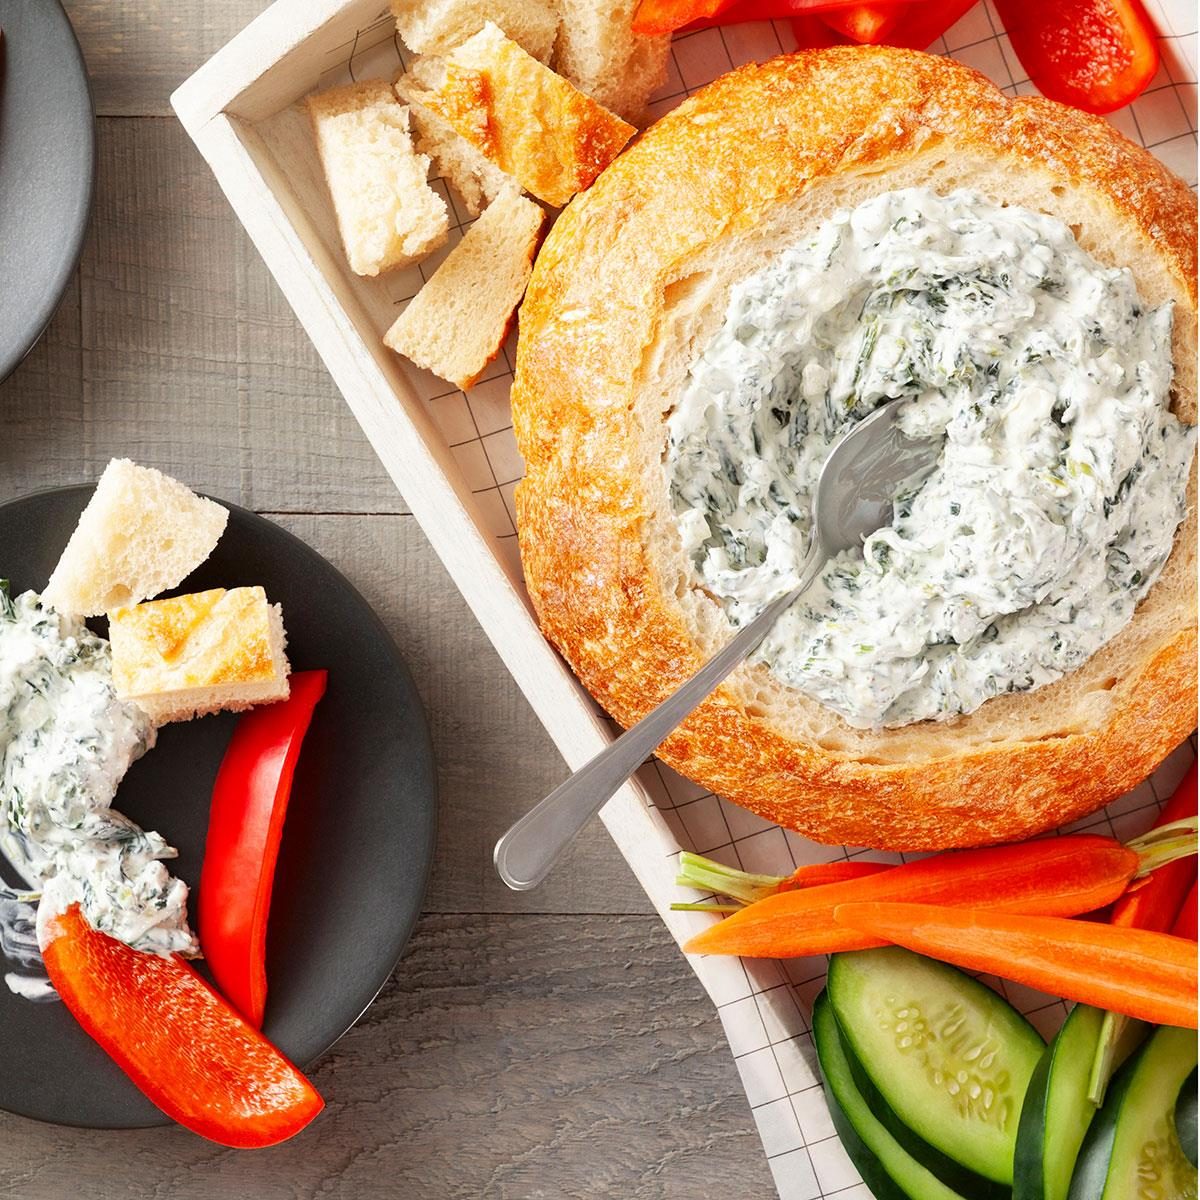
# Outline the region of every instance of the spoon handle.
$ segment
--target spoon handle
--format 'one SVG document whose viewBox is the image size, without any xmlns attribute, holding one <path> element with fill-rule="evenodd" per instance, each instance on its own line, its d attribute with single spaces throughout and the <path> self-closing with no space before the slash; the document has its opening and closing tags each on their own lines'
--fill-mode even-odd
<svg viewBox="0 0 1200 1200">
<path fill-rule="evenodd" d="M 496 842 L 494 863 L 503 882 L 512 890 L 528 890 L 540 884 L 556 861 L 584 825 L 693 710 L 759 645 L 777 618 L 807 589 L 827 560 L 815 535 L 802 567 L 798 587 L 772 601 L 751 623 L 738 632 L 699 672 L 581 768 L 519 820 Z"/>
</svg>

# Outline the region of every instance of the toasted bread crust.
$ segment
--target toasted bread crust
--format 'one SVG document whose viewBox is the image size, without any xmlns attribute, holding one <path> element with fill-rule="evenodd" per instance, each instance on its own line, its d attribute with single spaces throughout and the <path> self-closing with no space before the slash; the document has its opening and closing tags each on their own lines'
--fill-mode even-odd
<svg viewBox="0 0 1200 1200">
<path fill-rule="evenodd" d="M 884 192 L 893 168 L 925 156 L 997 163 L 1044 181 L 1050 211 L 1056 189 L 1085 191 L 1115 232 L 1158 258 L 1159 296 L 1176 300 L 1180 416 L 1195 421 L 1192 365 L 1179 359 L 1195 341 L 1196 263 L 1195 205 L 1187 188 L 1155 160 L 1100 120 L 1039 98 L 1008 99 L 976 72 L 942 58 L 886 48 L 841 48 L 793 55 L 735 71 L 691 98 L 652 129 L 561 216 L 541 252 L 522 310 L 513 406 L 515 431 L 528 471 L 516 494 L 522 563 L 541 626 L 599 701 L 625 726 L 640 718 L 699 668 L 709 654 L 651 546 L 658 506 L 644 445 L 662 445 L 662 400 L 641 388 L 674 288 L 686 288 L 693 265 L 729 239 L 750 235 L 784 206 L 836 177 L 873 175 Z M 1172 560 L 1126 630 L 1082 667 L 1100 680 L 1062 729 L 1021 719 L 1032 694 L 1042 714 L 1068 689 L 1071 676 L 1034 693 L 997 698 L 965 718 L 861 736 L 827 713 L 839 736 L 822 745 L 759 715 L 753 697 L 791 692 L 761 666 L 742 666 L 661 748 L 661 757 L 681 772 L 767 818 L 821 841 L 900 849 L 964 846 L 1025 836 L 1083 816 L 1141 780 L 1194 728 L 1196 715 L 1195 511 L 1180 532 Z M 1009 732 L 992 737 L 990 711 L 1003 713 Z"/>
<path fill-rule="evenodd" d="M 507 38 L 493 25 L 489 25 L 447 57 L 440 87 L 416 95 L 420 102 L 446 120 L 457 132 L 539 199 L 559 208 L 588 185 L 617 155 L 637 130 L 582 93 Z"/>
</svg>

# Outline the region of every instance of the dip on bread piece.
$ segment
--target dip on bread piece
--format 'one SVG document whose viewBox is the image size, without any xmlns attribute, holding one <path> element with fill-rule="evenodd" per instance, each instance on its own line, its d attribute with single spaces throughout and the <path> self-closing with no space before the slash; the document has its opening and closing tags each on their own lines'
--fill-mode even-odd
<svg viewBox="0 0 1200 1200">
<path fill-rule="evenodd" d="M 223 710 L 242 710 L 253 705 L 285 699 L 289 693 L 289 665 L 284 652 L 286 641 L 280 606 L 268 604 L 263 588 L 257 586 L 210 590 L 117 609 L 109 613 L 113 681 L 119 698 L 137 703 L 157 725 Z"/>
<path fill-rule="evenodd" d="M 139 466 L 126 459 L 114 459 L 107 465 L 43 593 L 44 602 L 63 614 L 94 617 L 119 606 L 134 604 L 177 585 L 211 553 L 224 530 L 229 513 L 222 505 L 198 496 L 177 481 L 152 468 Z"/>
</svg>

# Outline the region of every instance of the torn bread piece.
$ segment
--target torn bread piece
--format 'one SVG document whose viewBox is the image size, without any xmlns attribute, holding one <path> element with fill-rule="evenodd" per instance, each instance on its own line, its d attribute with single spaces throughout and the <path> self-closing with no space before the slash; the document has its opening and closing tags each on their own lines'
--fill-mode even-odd
<svg viewBox="0 0 1200 1200">
<path fill-rule="evenodd" d="M 421 82 L 429 83 L 415 93 L 420 102 L 443 117 L 451 126 L 506 172 L 516 177 L 527 191 L 558 208 L 590 183 L 618 154 L 636 130 L 531 57 L 492 23 L 488 24 L 445 59 L 426 60 Z"/>
<path fill-rule="evenodd" d="M 133 604 L 177 585 L 209 556 L 225 529 L 229 511 L 213 501 L 197 496 L 181 483 L 155 469 L 139 466 L 127 459 L 112 459 L 106 467 L 42 594 L 45 602 L 63 614 L 94 617 L 121 605 Z"/>
<path fill-rule="evenodd" d="M 556 0 L 561 20 L 560 31 L 552 63 L 555 69 L 587 95 L 634 124 L 644 125 L 648 99 L 666 80 L 671 37 L 647 37 L 633 32 L 632 24 L 639 0 Z"/>
<path fill-rule="evenodd" d="M 550 0 L 392 0 L 391 6 L 401 38 L 410 49 L 421 54 L 447 55 L 489 22 L 493 22 L 532 56 L 543 62 L 549 61 L 554 46 L 559 23 L 558 13 Z"/>
<path fill-rule="evenodd" d="M 427 183 L 429 158 L 414 151 L 408 113 L 385 80 L 371 80 L 337 87 L 307 97 L 306 103 L 347 260 L 355 274 L 371 276 L 416 262 L 445 243 L 450 220 L 445 202 Z"/>
<path fill-rule="evenodd" d="M 109 613 L 113 681 L 118 697 L 138 704 L 157 725 L 224 710 L 243 710 L 251 705 L 285 699 L 289 693 L 286 641 L 280 605 L 269 605 L 262 586 L 212 590 L 119 608 Z"/>
<path fill-rule="evenodd" d="M 435 174 L 446 180 L 462 200 L 464 210 L 469 217 L 476 217 L 508 187 L 520 187 L 514 179 L 453 128 L 445 119 L 421 102 L 420 95 L 428 84 L 421 84 L 425 64 L 432 60 L 418 59 L 409 74 L 401 76 L 394 85 L 399 98 L 409 106 L 418 152 L 430 156 Z"/>
<path fill-rule="evenodd" d="M 384 339 L 389 347 L 463 390 L 471 386 L 499 352 L 528 281 L 545 214 L 541 207 L 512 188 L 488 207 L 388 331 Z"/>
</svg>

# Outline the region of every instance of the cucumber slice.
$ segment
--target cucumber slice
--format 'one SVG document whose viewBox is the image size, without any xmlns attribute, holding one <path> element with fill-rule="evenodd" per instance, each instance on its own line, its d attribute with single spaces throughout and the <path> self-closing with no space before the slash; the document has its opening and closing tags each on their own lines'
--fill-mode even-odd
<svg viewBox="0 0 1200 1200">
<path fill-rule="evenodd" d="M 1114 1076 L 1105 1104 L 1091 1126 L 1081 1152 L 1069 1194 L 1070 1200 L 1197 1200 L 1196 1168 L 1187 1160 L 1177 1134 L 1174 1116 L 1179 1090 L 1197 1065 L 1197 1039 L 1195 1031 L 1163 1026 L 1156 1029 L 1140 1051 Z"/>
<path fill-rule="evenodd" d="M 997 1183 L 1012 1184 L 1015 1141 L 1022 1099 L 1045 1046 L 1035 1029 L 998 994 L 955 968 L 896 947 L 832 955 L 828 979 L 829 998 L 847 1045 L 891 1110 L 917 1136 L 969 1170 Z"/>
<path fill-rule="evenodd" d="M 1198 1166 L 1197 1139 L 1197 1090 L 1198 1084 L 1197 1071 L 1193 1070 L 1182 1086 L 1176 1104 L 1174 1116 L 1176 1131 L 1182 1150 L 1193 1167 Z"/>
<path fill-rule="evenodd" d="M 1088 1096 L 1091 1069 L 1105 1023 L 1104 1011 L 1085 1005 L 1076 1005 L 1041 1059 L 1030 1082 L 1021 1111 L 1016 1143 L 1013 1200 L 1066 1200 L 1079 1151 L 1097 1110 Z"/>
<path fill-rule="evenodd" d="M 832 1118 L 846 1152 L 877 1200 L 965 1200 L 962 1196 L 944 1184 L 905 1151 L 873 1113 L 856 1087 L 836 1020 L 824 990 L 818 997 L 813 1010 L 813 1034 Z"/>
<path fill-rule="evenodd" d="M 988 1180 L 963 1166 L 924 1141 L 904 1124 L 883 1098 L 843 1037 L 842 1044 L 855 1086 L 869 1109 L 905 1151 L 943 1183 L 966 1200 L 1012 1200 L 1012 1191 L 1008 1186 Z"/>
</svg>

